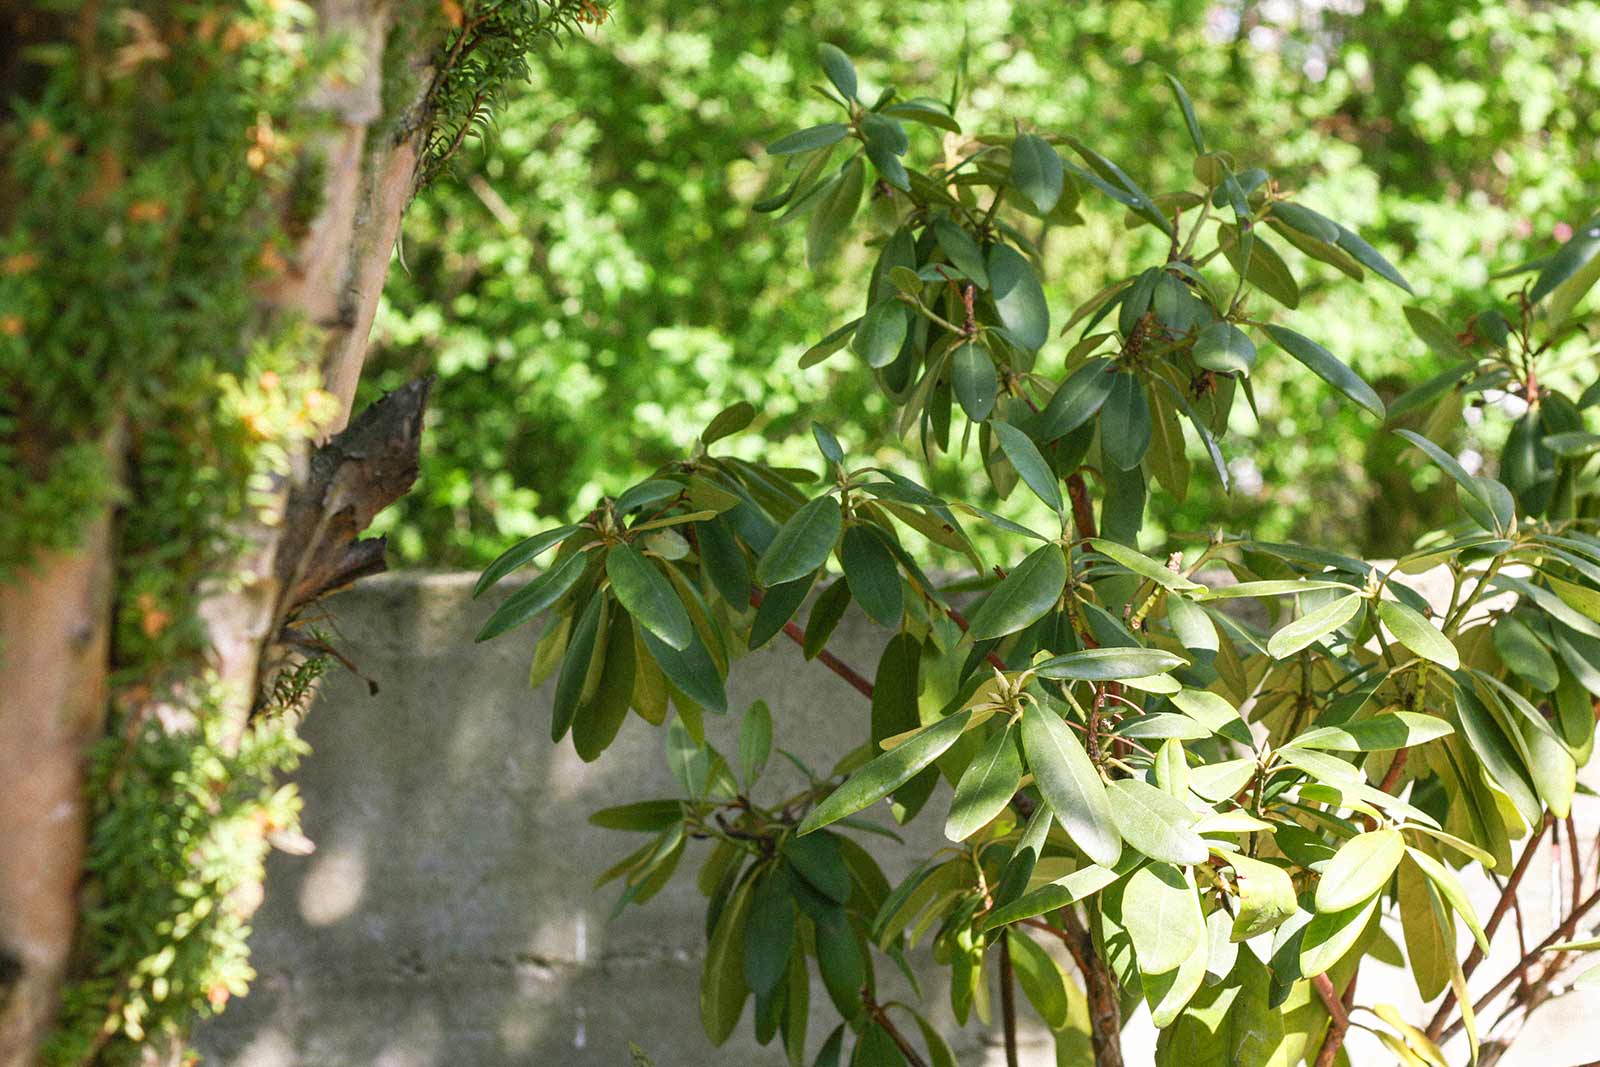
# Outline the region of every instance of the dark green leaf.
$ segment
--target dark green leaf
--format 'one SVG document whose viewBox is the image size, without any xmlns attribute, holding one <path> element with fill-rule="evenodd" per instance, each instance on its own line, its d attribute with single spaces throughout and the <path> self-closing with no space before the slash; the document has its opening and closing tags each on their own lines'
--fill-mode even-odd
<svg viewBox="0 0 1600 1067">
<path fill-rule="evenodd" d="M 945 827 L 945 834 L 952 841 L 964 841 L 1000 814 L 1009 804 L 1022 776 L 1022 761 L 1010 724 L 1005 724 L 975 755 L 957 783 Z"/>
<path fill-rule="evenodd" d="M 1061 547 L 1048 543 L 1034 551 L 991 591 L 971 620 L 970 633 L 976 641 L 1004 636 L 1024 628 L 1044 615 L 1059 599 L 1067 578 L 1067 566 Z"/>
<path fill-rule="evenodd" d="M 1204 369 L 1225 373 L 1233 373 L 1248 376 L 1253 366 L 1256 355 L 1256 347 L 1247 334 L 1229 322 L 1219 320 L 1202 330 L 1196 339 L 1192 352 L 1195 362 Z"/>
<path fill-rule="evenodd" d="M 875 758 L 836 789 L 808 814 L 798 830 L 802 834 L 807 834 L 862 810 L 891 793 L 929 765 L 958 739 L 971 716 L 971 711 L 963 711 L 944 719 Z"/>
<path fill-rule="evenodd" d="M 472 596 L 476 598 L 507 575 L 530 562 L 577 530 L 578 526 L 569 524 L 541 532 L 518 543 L 500 555 L 485 569 L 475 585 Z"/>
<path fill-rule="evenodd" d="M 1153 431 L 1152 417 L 1144 390 L 1138 378 L 1133 373 L 1118 373 L 1113 376 L 1111 388 L 1100 414 L 1101 450 L 1107 460 L 1121 470 L 1130 470 L 1139 465 L 1148 449 Z"/>
<path fill-rule="evenodd" d="M 1024 482 L 1043 502 L 1059 514 L 1064 507 L 1056 475 L 1027 434 L 1009 423 L 995 421 L 989 424 L 1006 456 Z"/>
<path fill-rule="evenodd" d="M 767 762 L 772 748 L 773 726 L 770 710 L 764 700 L 756 700 L 747 710 L 742 722 L 739 743 L 741 775 L 747 786 L 758 779 Z"/>
<path fill-rule="evenodd" d="M 969 418 L 975 422 L 980 422 L 988 418 L 994 407 L 998 392 L 998 378 L 992 358 L 982 344 L 967 342 L 960 345 L 953 354 L 951 364 L 951 383 L 956 398 Z"/>
<path fill-rule="evenodd" d="M 952 265 L 968 277 L 981 289 L 988 289 L 990 284 L 988 269 L 982 250 L 973 237 L 963 228 L 946 218 L 940 217 L 933 221 L 933 230 L 939 246 Z"/>
<path fill-rule="evenodd" d="M 895 559 L 883 542 L 883 535 L 874 529 L 863 525 L 852 525 L 844 534 L 840 555 L 843 568 L 850 591 L 869 618 L 887 627 L 896 627 L 900 624 L 903 607 L 902 586 Z"/>
<path fill-rule="evenodd" d="M 807 502 L 781 527 L 759 561 L 756 572 L 757 582 L 769 587 L 797 580 L 817 570 L 826 561 L 839 537 L 842 525 L 842 514 L 836 500 L 828 495 Z"/>
<path fill-rule="evenodd" d="M 1453 733 L 1453 727 L 1446 721 L 1435 716 L 1412 712 L 1382 713 L 1358 722 L 1349 722 L 1336 726 L 1314 728 L 1292 739 L 1288 744 L 1292 746 L 1344 752 L 1389 750 L 1419 745 Z"/>
<path fill-rule="evenodd" d="M 726 1041 L 735 1028 L 749 993 L 742 964 L 745 935 L 752 893 L 752 882 L 746 881 L 736 891 L 733 898 L 724 909 L 710 940 L 703 965 L 700 992 L 700 1009 L 703 1029 L 713 1045 L 720 1045 Z"/>
<path fill-rule="evenodd" d="M 873 304 L 865 313 L 857 326 L 851 341 L 851 349 L 873 369 L 885 367 L 896 359 L 904 342 L 908 327 L 908 310 L 896 297 Z"/>
<path fill-rule="evenodd" d="M 833 145 L 844 139 L 849 132 L 849 127 L 843 123 L 828 123 L 793 132 L 767 145 L 767 152 L 772 155 L 786 155 L 799 153 Z"/>
<path fill-rule="evenodd" d="M 723 681 L 715 663 L 697 633 L 686 648 L 680 651 L 672 648 L 649 631 L 641 629 L 639 633 L 646 647 L 669 680 L 687 697 L 699 705 L 716 713 L 725 713 L 727 704 Z"/>
<path fill-rule="evenodd" d="M 854 100 L 858 89 L 857 75 L 852 62 L 842 50 L 830 43 L 822 43 L 819 47 L 819 58 L 825 74 L 846 100 Z"/>
<path fill-rule="evenodd" d="M 998 243 L 989 250 L 987 265 L 992 294 L 998 316 L 1009 335 L 1022 347 L 1030 351 L 1038 350 L 1049 337 L 1049 313 L 1040 283 L 1030 262 L 1012 247 Z"/>
<path fill-rule="evenodd" d="M 666 644 L 679 651 L 687 648 L 694 635 L 694 628 L 687 612 L 667 577 L 630 544 L 620 542 L 610 549 L 606 558 L 606 572 L 617 599 L 633 618 Z"/>
<path fill-rule="evenodd" d="M 1022 741 L 1028 764 L 1041 794 L 1074 843 L 1094 862 L 1106 867 L 1114 866 L 1121 854 L 1121 840 L 1112 818 L 1110 802 L 1100 776 L 1083 747 L 1061 717 L 1035 703 L 1025 709 L 1022 720 Z"/>
<path fill-rule="evenodd" d="M 746 984 L 759 997 L 771 993 L 786 975 L 796 930 L 796 909 L 786 878 L 778 867 L 755 879 L 744 936 L 742 965 Z"/>
<path fill-rule="evenodd" d="M 1187 663 L 1183 658 L 1165 650 L 1136 647 L 1108 647 L 1082 650 L 1057 656 L 1038 663 L 1034 668 L 1040 677 L 1052 679 L 1099 681 L 1121 680 L 1146 677 L 1172 670 Z"/>
<path fill-rule="evenodd" d="M 1276 325 L 1267 325 L 1266 330 L 1282 348 L 1326 381 L 1333 385 L 1347 396 L 1380 418 L 1385 416 L 1384 406 L 1377 394 L 1366 382 L 1319 344 L 1295 332 Z"/>
<path fill-rule="evenodd" d="M 552 705 L 551 740 L 558 743 L 567 733 L 581 700 L 596 649 L 606 597 L 603 593 L 592 596 L 574 628 L 561 664 Z"/>
<path fill-rule="evenodd" d="M 1065 1026 L 1068 1020 L 1069 1002 L 1064 977 L 1054 959 L 1024 932 L 1017 930 L 1004 933 L 1008 941 L 1015 976 L 1024 994 L 1048 1027 L 1055 1030 Z"/>
<path fill-rule="evenodd" d="M 1102 358 L 1094 358 L 1089 360 L 1062 383 L 1038 417 L 1035 438 L 1048 444 L 1083 425 L 1099 411 L 1110 394 L 1114 382 L 1119 375 L 1112 373 L 1109 361 Z"/>
<path fill-rule="evenodd" d="M 486 622 L 474 640 L 481 642 L 490 639 L 532 618 L 547 609 L 573 587 L 584 572 L 588 559 L 587 554 L 580 551 L 571 554 L 524 587 L 506 598 Z"/>
<path fill-rule="evenodd" d="M 1011 184 L 1033 205 L 1040 215 L 1048 215 L 1060 198 L 1063 186 L 1064 172 L 1062 161 L 1052 146 L 1042 138 L 1031 134 L 1019 134 L 1013 142 L 1010 175 Z"/>
</svg>

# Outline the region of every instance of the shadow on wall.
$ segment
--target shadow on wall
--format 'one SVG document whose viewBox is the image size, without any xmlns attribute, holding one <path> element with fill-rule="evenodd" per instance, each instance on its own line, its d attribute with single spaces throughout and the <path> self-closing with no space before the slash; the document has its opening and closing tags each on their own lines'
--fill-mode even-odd
<svg viewBox="0 0 1600 1067">
<path fill-rule="evenodd" d="M 303 730 L 314 751 L 298 773 L 313 856 L 274 855 L 253 942 L 258 979 L 251 994 L 201 1030 L 196 1043 L 208 1063 L 239 1067 L 393 1067 L 630 1064 L 628 1041 L 637 1041 L 659 1067 L 785 1064 L 780 1046 L 757 1047 L 744 1024 L 722 1049 L 712 1049 L 699 1025 L 698 993 L 705 907 L 691 877 L 707 846 L 690 847 L 676 881 L 646 905 L 609 920 L 617 888 L 591 889 L 596 876 L 643 839 L 587 825 L 588 813 L 611 804 L 676 794 L 663 757 L 663 733 L 632 716 L 615 745 L 593 766 L 549 740 L 549 687 L 530 693 L 526 684 L 535 630 L 479 646 L 471 638 L 500 596 L 470 601 L 471 576 L 402 574 L 374 579 L 333 602 L 341 646 L 382 688 L 375 699 L 349 674 L 331 677 Z M 780 743 L 816 765 L 867 732 L 867 706 L 857 693 L 783 642 L 737 663 L 730 684 L 731 714 L 707 725 L 722 751 L 734 751 L 739 712 L 759 695 L 772 704 Z M 883 637 L 852 615 L 830 645 L 857 665 L 875 664 Z M 892 881 L 940 843 L 940 818 L 913 823 L 906 848 L 885 865 Z M 812 1050 L 837 1022 L 814 972 Z M 980 1062 L 992 1041 L 974 1024 L 954 1042 L 963 1063 Z M 944 988 L 929 986 L 923 999 L 947 1034 L 956 1034 Z M 1053 1063 L 1047 1034 L 1031 1033 L 1029 1064 Z M 773 774 L 762 790 L 797 788 L 804 783 Z M 878 979 L 890 988 L 898 978 L 880 958 Z"/>
</svg>

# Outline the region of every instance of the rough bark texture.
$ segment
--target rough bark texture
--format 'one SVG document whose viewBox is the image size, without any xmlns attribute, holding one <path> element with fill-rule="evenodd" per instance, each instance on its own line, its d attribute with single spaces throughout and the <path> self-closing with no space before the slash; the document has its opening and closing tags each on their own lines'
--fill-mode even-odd
<svg viewBox="0 0 1600 1067">
<path fill-rule="evenodd" d="M 94 523 L 76 552 L 39 559 L 27 573 L 0 586 L 0 1067 L 28 1067 L 51 1021 L 77 923 L 77 895 L 86 835 L 82 789 L 85 747 L 100 734 L 108 701 L 108 640 L 114 569 L 113 517 L 109 511 Z M 364 60 L 360 77 L 331 83 L 306 106 L 335 120 L 307 147 L 326 163 L 320 210 L 278 280 L 261 292 L 264 310 L 303 318 L 321 328 L 324 346 L 306 354 L 322 371 L 324 387 L 340 401 L 335 431 L 346 424 L 402 213 L 415 190 L 427 125 L 428 64 L 438 42 L 424 34 L 391 33 L 404 8 L 384 0 L 325 0 L 320 10 L 323 30 L 351 39 Z M 406 490 L 414 479 L 425 382 L 377 405 L 378 415 L 357 423 L 314 456 L 294 456 L 291 474 L 276 486 L 276 516 L 241 531 L 247 546 L 228 578 L 199 606 L 210 650 L 206 666 L 224 681 L 241 730 L 255 699 L 262 666 L 290 612 L 305 601 L 382 567 L 382 542 L 355 540 L 374 514 Z M 385 115 L 386 76 L 405 78 L 411 96 L 399 116 Z M 400 40 L 411 54 L 385 58 L 384 49 Z M 18 16 L 9 4 L 2 4 L 0 27 Z"/>
</svg>

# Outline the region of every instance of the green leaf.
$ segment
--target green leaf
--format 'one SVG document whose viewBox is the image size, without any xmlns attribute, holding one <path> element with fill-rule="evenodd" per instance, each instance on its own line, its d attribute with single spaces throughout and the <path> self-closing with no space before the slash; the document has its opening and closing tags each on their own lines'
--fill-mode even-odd
<svg viewBox="0 0 1600 1067">
<path fill-rule="evenodd" d="M 581 702 L 594 659 L 607 599 L 603 593 L 592 596 L 574 628 L 563 657 L 552 703 L 551 740 L 558 743 L 566 734 Z"/>
<path fill-rule="evenodd" d="M 785 877 L 780 868 L 773 868 L 755 879 L 744 936 L 743 955 L 744 980 L 750 990 L 760 997 L 771 993 L 786 976 L 797 925 L 795 904 Z"/>
<path fill-rule="evenodd" d="M 1187 664 L 1183 658 L 1165 650 L 1136 647 L 1104 647 L 1063 654 L 1040 662 L 1033 667 L 1040 677 L 1065 680 L 1111 681 L 1145 677 L 1166 672 Z"/>
<path fill-rule="evenodd" d="M 741 777 L 747 786 L 755 782 L 759 777 L 767 762 L 772 748 L 773 728 L 771 713 L 765 701 L 756 699 L 748 709 L 742 721 L 739 742 Z"/>
<path fill-rule="evenodd" d="M 999 906 L 985 918 L 983 929 L 987 930 L 1068 906 L 1106 888 L 1122 876 L 1122 872 L 1097 865 L 1087 865 L 1053 882 L 1038 887 L 1020 896 L 1014 901 Z"/>
<path fill-rule="evenodd" d="M 1203 588 L 1199 584 L 1164 566 L 1155 560 L 1121 544 L 1101 538 L 1093 538 L 1088 542 L 1096 551 L 1108 557 L 1135 574 L 1153 581 L 1162 588 L 1174 592 L 1185 592 Z"/>
<path fill-rule="evenodd" d="M 1338 229 L 1338 237 L 1335 244 L 1356 259 L 1359 263 L 1408 293 L 1414 293 L 1413 289 L 1396 268 L 1367 242 L 1353 231 L 1336 222 L 1332 224 Z"/>
<path fill-rule="evenodd" d="M 954 267 L 974 282 L 979 289 L 988 289 L 990 285 L 988 267 L 982 250 L 974 238 L 963 228 L 947 218 L 939 217 L 934 220 L 932 226 L 939 248 Z"/>
<path fill-rule="evenodd" d="M 694 635 L 694 628 L 687 612 L 666 576 L 654 566 L 632 544 L 618 543 L 608 551 L 605 566 L 612 589 L 618 600 L 632 617 L 666 644 L 679 651 L 687 648 Z"/>
<path fill-rule="evenodd" d="M 1192 349 L 1192 357 L 1201 368 L 1223 373 L 1234 373 L 1248 377 L 1256 357 L 1256 346 L 1246 333 L 1230 322 L 1220 320 L 1200 330 Z"/>
<path fill-rule="evenodd" d="M 892 297 L 873 304 L 862 317 L 850 342 L 852 350 L 874 369 L 885 367 L 898 357 L 908 331 L 908 310 L 899 299 Z"/>
<path fill-rule="evenodd" d="M 1537 825 L 1543 816 L 1543 810 L 1519 753 L 1489 710 L 1472 690 L 1471 680 L 1457 675 L 1456 706 L 1460 723 L 1471 755 L 1479 761 L 1494 784 L 1510 798 L 1518 813 L 1528 825 Z"/>
<path fill-rule="evenodd" d="M 785 155 L 796 154 L 826 147 L 837 143 L 845 138 L 849 132 L 849 126 L 843 123 L 828 123 L 793 132 L 769 144 L 766 150 L 769 155 Z"/>
<path fill-rule="evenodd" d="M 1035 438 L 1048 444 L 1085 424 L 1099 412 L 1110 394 L 1116 375 L 1110 371 L 1112 365 L 1108 360 L 1098 357 L 1089 360 L 1060 385 L 1036 420 Z"/>
<path fill-rule="evenodd" d="M 1219 648 L 1219 639 L 1215 625 L 1206 611 L 1193 602 L 1179 597 L 1168 597 L 1167 602 L 1167 619 L 1179 643 L 1188 651 L 1216 652 Z"/>
<path fill-rule="evenodd" d="M 1008 931 L 1004 934 L 1010 949 L 1010 955 L 1016 978 L 1024 994 L 1048 1027 L 1054 1030 L 1066 1025 L 1069 1013 L 1069 1002 L 1064 976 L 1052 957 L 1029 936 L 1021 931 Z"/>
<path fill-rule="evenodd" d="M 853 1019 L 861 1013 L 862 991 L 867 982 L 866 963 L 862 947 L 843 908 L 830 911 L 825 918 L 819 918 L 815 924 L 815 942 L 818 965 L 825 987 L 835 1006 L 846 1019 Z"/>
<path fill-rule="evenodd" d="M 858 80 L 853 64 L 847 55 L 839 48 L 829 43 L 821 43 L 819 47 L 819 59 L 825 74 L 846 100 L 855 100 L 858 88 Z"/>
<path fill-rule="evenodd" d="M 1304 928 L 1300 942 L 1299 964 L 1303 976 L 1310 977 L 1326 972 L 1337 964 L 1355 945 L 1365 931 L 1381 899 L 1376 893 L 1364 902 L 1343 911 L 1317 913 Z"/>
<path fill-rule="evenodd" d="M 1383 890 L 1407 851 L 1403 837 L 1398 830 L 1384 829 L 1360 834 L 1344 843 L 1322 872 L 1315 894 L 1316 910 L 1321 913 L 1340 912 L 1357 907 Z"/>
<path fill-rule="evenodd" d="M 1297 231 L 1329 244 L 1337 244 L 1339 233 L 1338 225 L 1314 210 L 1286 201 L 1279 201 L 1272 204 L 1272 215 Z"/>
<path fill-rule="evenodd" d="M 1152 416 L 1144 389 L 1134 373 L 1116 373 L 1113 378 L 1109 393 L 1100 413 L 1101 449 L 1107 460 L 1121 470 L 1130 470 L 1139 465 L 1148 449 L 1153 431 Z"/>
<path fill-rule="evenodd" d="M 1502 662 L 1537 691 L 1546 694 L 1556 689 L 1560 680 L 1558 668 L 1550 652 L 1526 624 L 1514 615 L 1507 615 L 1494 622 L 1491 627 L 1494 647 Z"/>
<path fill-rule="evenodd" d="M 989 417 L 994 408 L 998 393 L 998 378 L 992 358 L 982 344 L 967 342 L 956 348 L 951 361 L 951 383 L 954 394 L 968 418 L 975 422 L 981 422 Z"/>
<path fill-rule="evenodd" d="M 1481 949 L 1487 954 L 1490 948 L 1486 932 L 1479 921 L 1473 906 L 1465 888 L 1453 872 L 1422 850 L 1408 847 L 1406 853 L 1457 915 L 1461 916 Z M 1454 940 L 1453 931 L 1446 931 L 1451 934 L 1450 941 Z"/>
<path fill-rule="evenodd" d="M 1208 152 L 1190 97 L 1181 83 L 1169 73 L 1164 75 L 1173 92 L 1179 106 L 1196 153 L 1203 156 Z"/>
<path fill-rule="evenodd" d="M 858 210 L 865 185 L 864 167 L 858 155 L 845 163 L 838 174 L 827 182 L 817 195 L 806 235 L 807 265 L 817 271 L 835 256 Z"/>
<path fill-rule="evenodd" d="M 1048 215 L 1059 200 L 1063 189 L 1064 169 L 1062 161 L 1052 146 L 1042 138 L 1031 134 L 1020 134 L 1013 140 L 1010 173 L 1010 182 L 1034 207 L 1040 215 Z"/>
<path fill-rule="evenodd" d="M 616 498 L 613 507 L 617 514 L 623 515 L 655 503 L 672 498 L 684 492 L 685 487 L 678 482 L 668 479 L 656 479 L 652 478 L 633 486 Z"/>
<path fill-rule="evenodd" d="M 1027 434 L 1020 429 L 1008 423 L 997 421 L 990 424 L 990 428 L 997 438 L 1006 456 L 1022 479 L 1039 499 L 1059 514 L 1064 507 L 1056 475 Z"/>
<path fill-rule="evenodd" d="M 1239 906 L 1229 936 L 1231 942 L 1243 941 L 1277 927 L 1294 915 L 1297 905 L 1293 883 L 1288 872 L 1275 864 L 1240 855 L 1226 857 L 1234 869 L 1239 895 Z"/>
<path fill-rule="evenodd" d="M 1132 941 L 1140 972 L 1144 975 L 1159 975 L 1175 970 L 1190 956 L 1203 953 L 1206 939 L 1205 924 L 1195 886 L 1179 868 L 1167 863 L 1151 863 L 1134 872 L 1123 894 L 1122 917 Z"/>
<path fill-rule="evenodd" d="M 1121 855 L 1121 840 L 1112 818 L 1110 804 L 1104 784 L 1082 745 L 1060 717 L 1036 704 L 1030 704 L 1024 711 L 1022 719 L 1023 748 L 1040 793 L 1073 842 L 1094 862 L 1106 867 L 1113 866 Z"/>
<path fill-rule="evenodd" d="M 859 318 L 850 321 L 831 332 L 806 350 L 799 359 L 798 366 L 803 370 L 822 362 L 845 346 L 851 339 L 861 320 Z"/>
<path fill-rule="evenodd" d="M 1140 852 L 1154 859 L 1177 864 L 1204 863 L 1209 855 L 1208 844 L 1192 829 L 1197 817 L 1184 803 L 1139 778 L 1125 778 L 1112 781 L 1107 789 L 1111 804 L 1112 820 L 1123 839 Z"/>
<path fill-rule="evenodd" d="M 757 565 L 756 578 L 763 586 L 770 587 L 797 580 L 817 570 L 826 561 L 839 537 L 842 526 L 842 514 L 836 499 L 823 495 L 802 505 L 778 531 Z"/>
<path fill-rule="evenodd" d="M 924 124 L 958 134 L 962 131 L 959 123 L 950 113 L 949 109 L 943 101 L 926 98 L 913 98 L 895 103 L 882 109 L 882 114 Z"/>
<path fill-rule="evenodd" d="M 476 598 L 507 575 L 530 562 L 577 530 L 578 526 L 569 524 L 544 531 L 520 542 L 508 549 L 498 557 L 485 569 L 475 585 L 472 596 Z"/>
<path fill-rule="evenodd" d="M 949 716 L 872 760 L 831 793 L 807 815 L 797 832 L 807 834 L 862 810 L 888 795 L 930 764 L 959 738 L 972 714 L 970 710 Z"/>
<path fill-rule="evenodd" d="M 957 782 L 944 832 L 947 838 L 956 842 L 964 841 L 1005 810 L 1016 790 L 1022 776 L 1022 761 L 1009 722 L 992 736 L 972 759 Z"/>
<path fill-rule="evenodd" d="M 1352 594 L 1340 598 L 1316 610 L 1309 612 L 1276 632 L 1268 642 L 1267 650 L 1275 659 L 1283 659 L 1293 655 L 1336 630 L 1352 619 L 1363 606 L 1365 600 L 1358 594 Z"/>
<path fill-rule="evenodd" d="M 477 642 L 486 641 L 519 625 L 546 610 L 570 590 L 584 573 L 588 558 L 586 552 L 578 551 L 570 555 L 520 590 L 507 597 L 486 622 L 475 638 Z"/>
<path fill-rule="evenodd" d="M 1450 961 L 1454 958 L 1454 936 L 1441 931 L 1435 920 L 1426 882 L 1419 868 L 1412 864 L 1401 864 L 1398 874 L 1398 902 L 1408 964 L 1419 993 L 1424 1001 L 1431 1001 L 1441 993 L 1449 980 Z"/>
<path fill-rule="evenodd" d="M 1042 288 L 1031 264 L 1016 250 L 1004 244 L 997 244 L 989 250 L 987 265 L 992 294 L 999 319 L 1008 333 L 1020 346 L 1029 351 L 1036 351 L 1049 339 L 1049 314 Z"/>
<path fill-rule="evenodd" d="M 895 559 L 883 542 L 883 535 L 873 528 L 858 524 L 846 529 L 841 546 L 840 558 L 849 589 L 868 617 L 886 627 L 896 627 L 900 624 L 903 608 L 902 584 Z"/>
<path fill-rule="evenodd" d="M 1354 592 L 1354 588 L 1346 583 L 1320 579 L 1266 580 L 1245 582 L 1208 589 L 1195 595 L 1196 600 L 1212 600 L 1289 595 L 1318 590 L 1337 589 Z"/>
<path fill-rule="evenodd" d="M 1405 306 L 1403 311 L 1413 333 L 1420 339 L 1436 354 L 1453 362 L 1463 359 L 1466 355 L 1456 338 L 1456 334 L 1438 316 L 1415 304 Z"/>
<path fill-rule="evenodd" d="M 1547 260 L 1529 293 L 1530 301 L 1536 303 L 1548 295 L 1585 266 L 1600 253 L 1600 215 L 1582 226 L 1554 255 Z"/>
<path fill-rule="evenodd" d="M 624 610 L 611 611 L 604 639 L 598 643 L 591 668 L 591 678 L 587 679 L 572 725 L 573 748 L 584 762 L 593 762 L 611 745 L 627 716 L 635 686 L 637 645 L 633 618 Z"/>
<path fill-rule="evenodd" d="M 593 812 L 588 818 L 589 824 L 601 828 L 624 831 L 657 833 L 683 821 L 683 803 L 676 799 L 638 801 Z"/>
<path fill-rule="evenodd" d="M 1013 569 L 989 594 L 970 621 L 970 633 L 974 640 L 984 640 L 1003 636 L 1024 628 L 1041 617 L 1056 604 L 1065 586 L 1068 569 L 1061 548 L 1054 544 L 1047 544 L 1035 550 Z"/>
<path fill-rule="evenodd" d="M 1264 328 L 1282 348 L 1320 377 L 1381 419 L 1385 417 L 1385 408 L 1377 393 L 1358 375 L 1319 344 L 1304 336 L 1286 328 L 1269 324 Z"/>
<path fill-rule="evenodd" d="M 638 634 L 666 677 L 688 698 L 703 707 L 717 713 L 726 713 L 727 702 L 721 674 L 701 639 L 696 633 L 687 648 L 681 651 L 672 648 L 648 630 L 641 629 Z"/>
<path fill-rule="evenodd" d="M 1383 751 L 1419 745 L 1454 732 L 1453 727 L 1446 721 L 1435 716 L 1411 712 L 1382 713 L 1364 720 L 1310 730 L 1290 740 L 1286 747 L 1293 746 L 1334 751 Z"/>
<path fill-rule="evenodd" d="M 1377 608 L 1380 619 L 1399 642 L 1418 656 L 1443 666 L 1448 670 L 1455 670 L 1460 666 L 1459 655 L 1454 645 L 1418 611 L 1397 601 L 1379 601 Z"/>
<path fill-rule="evenodd" d="M 791 838 L 786 842 L 784 855 L 797 875 L 809 886 L 831 901 L 842 904 L 850 898 L 852 882 L 849 868 L 841 849 L 841 839 L 831 833 Z"/>
<path fill-rule="evenodd" d="M 708 945 L 702 972 L 700 992 L 700 1010 L 703 1029 L 713 1045 L 721 1045 L 731 1036 L 750 992 L 745 980 L 743 964 L 745 932 L 751 905 L 752 883 L 746 880 L 736 890 L 732 899 L 722 912 Z"/>
<path fill-rule="evenodd" d="M 1236 272 L 1241 272 L 1248 282 L 1277 302 L 1290 309 L 1297 308 L 1300 298 L 1299 286 L 1290 269 L 1277 252 L 1260 234 L 1252 231 L 1248 262 L 1241 248 L 1237 225 L 1221 225 L 1218 230 L 1219 242 L 1225 256 Z"/>
</svg>

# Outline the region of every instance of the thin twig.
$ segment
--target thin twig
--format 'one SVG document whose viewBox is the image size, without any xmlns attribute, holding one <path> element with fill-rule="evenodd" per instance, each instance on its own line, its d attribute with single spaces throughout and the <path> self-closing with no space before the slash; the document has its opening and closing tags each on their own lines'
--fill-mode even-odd
<svg viewBox="0 0 1600 1067">
<path fill-rule="evenodd" d="M 1000 985 L 1004 1044 L 1007 1067 L 1019 1067 L 1019 1057 L 1017 1041 L 1017 1022 L 1015 998 L 1015 978 L 1010 947 L 1010 933 L 1006 932 L 1001 938 L 1000 959 Z"/>
<path fill-rule="evenodd" d="M 849 684 L 869 700 L 873 698 L 874 689 L 873 684 L 858 671 L 823 648 L 816 654 L 816 659 Z M 804 644 L 804 634 L 800 627 L 791 620 L 784 624 L 783 631 L 792 641 L 803 648 Z M 760 590 L 752 588 L 750 601 L 753 606 L 759 607 L 764 599 L 764 595 Z"/>
</svg>

